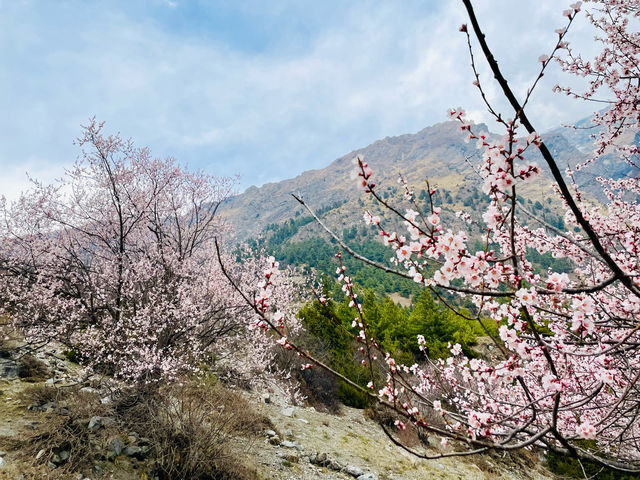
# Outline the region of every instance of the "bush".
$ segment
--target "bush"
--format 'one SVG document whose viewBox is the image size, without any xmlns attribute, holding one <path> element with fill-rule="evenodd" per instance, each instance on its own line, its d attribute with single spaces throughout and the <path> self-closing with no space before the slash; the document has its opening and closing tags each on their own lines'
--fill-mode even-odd
<svg viewBox="0 0 640 480">
<path fill-rule="evenodd" d="M 41 361 L 31 355 L 28 354 L 21 357 L 18 362 L 18 376 L 23 379 L 34 381 L 44 380 L 49 376 L 50 372 L 46 365 Z"/>
<path fill-rule="evenodd" d="M 230 448 L 231 444 L 246 443 L 238 434 L 255 434 L 273 426 L 267 418 L 254 413 L 245 400 L 239 395 L 224 389 L 220 384 L 192 380 L 153 391 L 132 392 L 116 404 L 128 428 L 142 432 L 150 439 L 151 455 L 154 460 L 154 470 L 161 480 L 201 480 L 256 479 L 256 472 L 240 463 L 234 454 L 239 450 Z"/>
</svg>

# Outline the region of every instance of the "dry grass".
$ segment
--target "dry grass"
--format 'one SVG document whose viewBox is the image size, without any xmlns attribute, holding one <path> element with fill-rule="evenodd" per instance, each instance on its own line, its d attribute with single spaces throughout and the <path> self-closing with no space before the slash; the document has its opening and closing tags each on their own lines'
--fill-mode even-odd
<svg viewBox="0 0 640 480">
<path fill-rule="evenodd" d="M 45 412 L 35 408 L 28 413 L 35 421 L 33 430 L 26 429 L 19 438 L 2 437 L 2 447 L 15 453 L 26 479 L 54 478 L 59 479 L 73 478 L 77 472 L 89 472 L 96 463 L 118 471 L 135 467 L 138 475 L 157 476 L 162 480 L 246 480 L 258 478 L 257 472 L 243 464 L 237 453 L 249 450 L 252 437 L 274 427 L 268 418 L 254 412 L 249 403 L 236 393 L 215 382 L 192 379 L 179 384 L 131 389 L 123 392 L 111 404 L 103 405 L 98 394 L 80 391 L 78 387 L 63 388 L 41 385 L 29 385 L 18 395 L 21 405 L 48 406 Z M 116 458 L 111 456 L 110 441 L 115 437 L 126 438 L 130 432 L 138 432 L 140 440 L 125 445 L 135 445 L 144 449 L 144 453 L 134 459 L 123 454 Z M 116 421 L 105 428 L 88 429 L 89 419 L 94 416 L 111 417 Z M 61 461 L 61 452 L 68 452 L 68 459 Z M 50 469 L 51 463 L 58 464 L 57 468 Z M 0 471 L 0 480 L 4 479 Z"/>
<path fill-rule="evenodd" d="M 246 449 L 248 440 L 241 437 L 240 434 L 255 434 L 273 426 L 266 417 L 256 414 L 243 398 L 217 384 L 193 380 L 183 383 L 165 387 L 151 393 L 132 392 L 121 399 L 117 406 L 124 421 L 128 428 L 145 434 L 149 441 L 154 462 L 154 470 L 161 480 L 218 480 L 235 479 L 239 480 L 256 478 L 256 472 L 244 466 L 237 458 L 238 443 Z"/>
<path fill-rule="evenodd" d="M 59 478 L 87 467 L 94 457 L 94 443 L 88 428 L 89 418 L 93 416 L 104 416 L 110 413 L 109 407 L 101 404 L 98 397 L 94 394 L 81 391 L 77 388 L 59 388 L 42 385 L 34 385 L 26 388 L 21 392 L 20 397 L 23 403 L 40 406 L 51 402 L 57 407 L 41 414 L 34 430 L 23 438 L 14 440 L 14 449 L 20 451 L 19 455 L 26 464 L 36 465 L 49 463 L 63 452 L 68 452 L 68 459 L 60 464 L 56 471 L 56 475 L 63 475 Z M 98 435 L 107 434 L 102 430 Z"/>
<path fill-rule="evenodd" d="M 51 373 L 48 367 L 41 361 L 29 354 L 25 354 L 18 361 L 18 376 L 22 379 L 28 381 L 35 382 L 44 380 L 49 377 Z"/>
</svg>

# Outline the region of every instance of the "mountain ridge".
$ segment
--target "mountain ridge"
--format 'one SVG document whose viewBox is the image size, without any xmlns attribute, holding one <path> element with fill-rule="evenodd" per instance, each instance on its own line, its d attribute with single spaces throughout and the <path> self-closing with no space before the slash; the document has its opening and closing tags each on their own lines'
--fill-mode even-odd
<svg viewBox="0 0 640 480">
<path fill-rule="evenodd" d="M 342 203 L 333 216 L 345 219 L 356 214 L 356 218 L 360 218 L 353 206 L 362 196 L 350 174 L 353 168 L 352 159 L 358 154 L 362 154 L 374 172 L 374 178 L 380 192 L 397 193 L 396 180 L 399 173 L 414 188 L 418 188 L 428 178 L 431 184 L 451 192 L 452 198 L 462 195 L 461 190 L 479 187 L 480 181 L 471 164 L 478 164 L 481 152 L 473 142 L 466 143 L 457 122 L 447 121 L 425 127 L 418 132 L 386 137 L 361 148 L 355 149 L 331 162 L 323 168 L 307 170 L 292 178 L 247 188 L 244 192 L 229 199 L 221 207 L 220 213 L 234 228 L 234 241 L 240 241 L 260 235 L 267 225 L 281 223 L 303 213 L 302 207 L 292 198 L 291 193 L 299 194 L 315 208 L 321 208 L 334 203 Z M 561 169 L 567 163 L 573 164 L 586 160 L 584 136 L 580 137 L 581 143 L 571 142 L 559 127 L 550 131 L 543 136 L 551 151 L 562 160 Z M 521 190 L 525 197 L 530 197 L 550 186 L 551 180 L 547 174 L 533 184 L 524 184 Z M 548 169 L 536 151 L 530 158 L 538 161 L 544 172 Z M 490 131 L 485 124 L 477 124 L 473 127 L 475 132 Z M 336 228 L 346 224 L 340 225 L 333 221 L 330 226 Z M 489 134 L 494 138 L 500 138 L 497 134 Z"/>
</svg>

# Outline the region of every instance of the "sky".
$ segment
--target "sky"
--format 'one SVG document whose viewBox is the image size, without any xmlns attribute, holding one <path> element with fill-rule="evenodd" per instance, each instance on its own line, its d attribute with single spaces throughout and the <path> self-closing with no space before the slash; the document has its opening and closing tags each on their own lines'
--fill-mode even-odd
<svg viewBox="0 0 640 480">
<path fill-rule="evenodd" d="M 260 1 L 149 0 L 142 2 L 107 0 L 0 0 L 0 193 L 13 200 L 28 184 L 28 176 L 48 183 L 62 175 L 80 153 L 73 142 L 90 117 L 106 122 L 105 131 L 133 138 L 137 145 L 150 147 L 156 157 L 175 157 L 190 167 L 221 176 L 240 175 L 238 190 L 295 176 L 306 170 L 325 167 L 334 159 L 383 137 L 415 132 L 446 119 L 446 108 L 463 106 L 477 122 L 489 120 L 474 86 L 465 37 L 458 29 L 467 17 L 459 0 L 335 1 L 274 0 Z M 557 38 L 554 30 L 567 24 L 562 0 L 475 0 L 477 14 L 501 67 L 513 88 L 522 96 L 538 72 L 540 54 L 549 53 Z M 553 66 L 537 88 L 527 113 L 540 132 L 575 121 L 592 112 L 592 105 L 572 101 L 551 91 L 554 84 L 576 83 Z M 589 53 L 592 35 L 583 19 L 577 20 L 569 36 L 572 45 Z M 481 79 L 490 99 L 509 114 L 477 50 Z"/>
</svg>

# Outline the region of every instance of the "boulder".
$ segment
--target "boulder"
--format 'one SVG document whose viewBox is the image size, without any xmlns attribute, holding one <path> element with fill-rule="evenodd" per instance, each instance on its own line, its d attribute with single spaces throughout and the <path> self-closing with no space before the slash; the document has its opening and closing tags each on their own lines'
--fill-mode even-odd
<svg viewBox="0 0 640 480">
<path fill-rule="evenodd" d="M 9 358 L 0 358 L 0 378 L 13 378 L 18 377 L 19 371 L 19 367 L 17 362 Z"/>
<path fill-rule="evenodd" d="M 343 472 L 354 477 L 359 477 L 363 475 L 364 475 L 364 471 L 360 468 L 356 466 L 348 465 L 343 470 Z"/>
<path fill-rule="evenodd" d="M 286 440 L 280 443 L 281 444 L 279 445 L 283 447 L 295 449 L 302 450 L 302 446 L 296 442 Z"/>
</svg>

